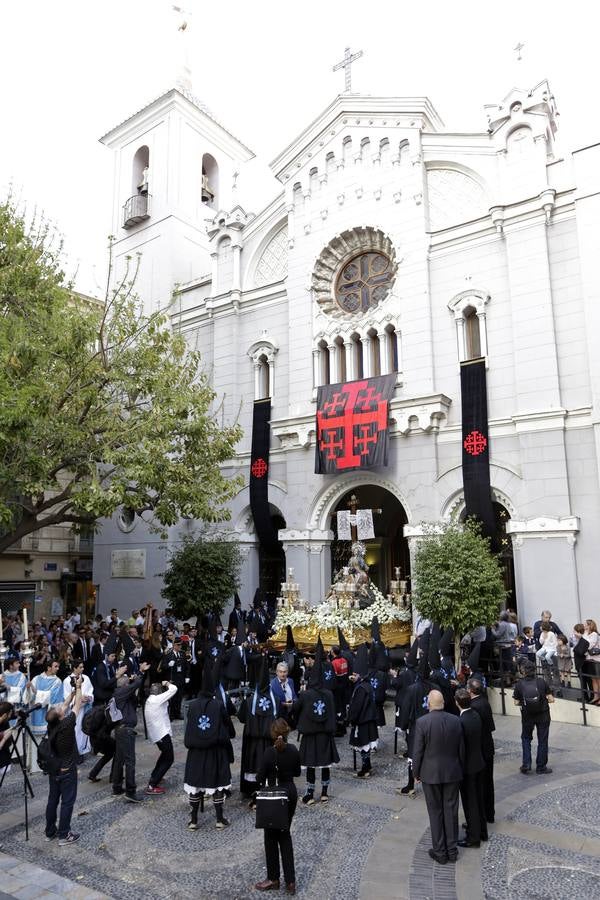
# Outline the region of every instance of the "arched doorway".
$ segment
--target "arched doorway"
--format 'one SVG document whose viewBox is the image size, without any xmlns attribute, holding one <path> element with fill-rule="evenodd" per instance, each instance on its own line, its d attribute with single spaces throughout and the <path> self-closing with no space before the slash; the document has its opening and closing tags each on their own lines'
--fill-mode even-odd
<svg viewBox="0 0 600 900">
<path fill-rule="evenodd" d="M 270 608 L 274 607 L 276 599 L 280 592 L 280 583 L 285 581 L 286 561 L 283 547 L 280 542 L 278 548 L 268 549 L 259 544 L 258 554 L 259 558 L 259 587 Z M 269 508 L 273 525 L 276 530 L 285 529 L 286 523 L 279 510 L 270 503 Z"/>
<path fill-rule="evenodd" d="M 383 487 L 376 485 L 361 485 L 346 491 L 332 511 L 330 527 L 334 534 L 331 551 L 332 581 L 335 572 L 347 564 L 350 554 L 350 542 L 337 540 L 337 512 L 350 509 L 348 505 L 352 495 L 356 496 L 359 509 L 382 510 L 373 514 L 374 538 L 364 541 L 366 548 L 365 556 L 371 579 L 384 594 L 388 594 L 390 581 L 395 578 L 395 568 L 400 567 L 402 579 L 410 579 L 410 560 L 408 543 L 403 534 L 404 525 L 408 522 L 406 513 L 400 501 Z"/>
</svg>

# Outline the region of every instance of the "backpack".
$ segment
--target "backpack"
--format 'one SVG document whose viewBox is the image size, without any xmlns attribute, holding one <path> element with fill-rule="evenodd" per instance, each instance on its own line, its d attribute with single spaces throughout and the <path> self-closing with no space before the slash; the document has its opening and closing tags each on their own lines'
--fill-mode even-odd
<svg viewBox="0 0 600 900">
<path fill-rule="evenodd" d="M 88 736 L 95 735 L 101 729 L 105 722 L 105 709 L 101 706 L 95 706 L 83 715 L 81 725 L 81 729 L 84 734 Z"/>
<path fill-rule="evenodd" d="M 526 678 L 521 680 L 520 685 L 520 690 L 522 697 L 522 708 L 527 714 L 534 715 L 544 712 L 547 708 L 547 701 L 544 693 L 540 689 L 540 679 L 536 678 Z"/>
<path fill-rule="evenodd" d="M 55 754 L 50 737 L 44 736 L 38 744 L 37 753 L 37 762 L 39 767 L 44 774 L 49 776 L 51 775 L 55 776 L 59 773 L 61 766 L 59 757 Z"/>
</svg>

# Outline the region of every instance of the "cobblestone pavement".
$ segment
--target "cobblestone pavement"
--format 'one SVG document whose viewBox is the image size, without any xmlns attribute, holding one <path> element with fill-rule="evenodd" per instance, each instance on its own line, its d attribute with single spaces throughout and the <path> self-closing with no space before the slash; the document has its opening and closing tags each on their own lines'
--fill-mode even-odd
<svg viewBox="0 0 600 900">
<path fill-rule="evenodd" d="M 373 759 L 374 776 L 364 783 L 354 779 L 352 755 L 344 738 L 339 741 L 341 763 L 333 772 L 330 804 L 298 808 L 293 828 L 299 898 L 307 900 L 343 895 L 347 900 L 504 900 L 517 893 L 524 900 L 561 900 L 586 894 L 586 900 L 600 900 L 600 827 L 597 812 L 600 795 L 600 730 L 558 724 L 551 727 L 551 776 L 520 775 L 519 720 L 497 718 L 496 794 L 497 816 L 484 850 L 464 850 L 457 865 L 439 866 L 428 858 L 429 838 L 425 805 L 420 790 L 414 799 L 399 796 L 395 789 L 404 783 L 406 762 L 393 754 L 393 729 L 383 728 L 383 745 Z M 184 754 L 180 724 L 176 724 L 176 763 L 166 779 L 167 794 L 134 807 L 111 795 L 105 777 L 100 784 L 91 784 L 86 777 L 91 760 L 80 767 L 80 788 L 72 827 L 83 835 L 76 845 L 62 848 L 43 840 L 46 781 L 42 775 L 33 776 L 35 798 L 30 804 L 30 841 L 24 841 L 21 779 L 14 767 L 0 791 L 0 897 L 32 898 L 146 898 L 154 900 L 191 894 L 207 900 L 253 897 L 253 883 L 265 876 L 262 834 L 253 828 L 253 818 L 235 792 L 225 807 L 232 826 L 221 833 L 215 829 L 212 807 L 208 804 L 197 833 L 187 831 L 187 805 L 181 789 Z M 141 788 L 155 758 L 155 748 L 138 737 L 138 783 Z M 240 741 L 236 738 L 235 749 L 238 758 Z"/>
</svg>

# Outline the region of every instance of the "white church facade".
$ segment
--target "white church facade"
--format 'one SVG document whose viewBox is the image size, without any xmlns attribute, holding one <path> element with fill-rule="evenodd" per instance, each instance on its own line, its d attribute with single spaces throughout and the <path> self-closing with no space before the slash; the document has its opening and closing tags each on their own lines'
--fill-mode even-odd
<svg viewBox="0 0 600 900">
<path fill-rule="evenodd" d="M 113 231 L 117 261 L 142 253 L 138 290 L 149 311 L 171 304 L 172 323 L 202 355 L 225 421 L 239 420 L 245 434 L 227 472 L 243 475 L 245 485 L 231 504 L 231 519 L 215 531 L 242 545 L 242 600 L 249 603 L 258 585 L 273 591 L 286 566 L 293 568 L 303 596 L 315 604 L 324 597 L 336 562 L 335 515 L 355 492 L 361 506 L 379 509 L 367 555 L 375 580 L 384 588 L 397 565 L 409 575 L 411 551 L 426 525 L 459 517 L 463 510 L 460 362 L 481 356 L 486 360 L 491 483 L 511 601 L 525 624 L 549 607 L 563 629 L 597 612 L 597 558 L 600 545 L 600 278 L 600 145 L 561 155 L 556 146 L 557 109 L 546 81 L 529 90 L 512 90 L 471 133 L 448 132 L 429 99 L 340 94 L 270 165 L 280 187 L 276 199 L 255 215 L 245 210 L 243 167 L 253 154 L 183 88 L 173 89 L 104 136 L 115 162 Z M 314 474 L 316 393 L 318 385 L 393 373 L 397 382 L 390 406 L 389 459 L 386 467 L 327 476 Z M 169 551 L 196 523 L 184 522 L 164 541 L 128 510 L 104 523 L 95 541 L 94 570 L 101 612 L 116 605 L 122 613 L 150 601 L 160 606 L 160 586 Z M 274 557 L 262 553 L 253 523 L 248 490 L 253 403 L 271 397 L 270 508 L 284 554 Z"/>
</svg>

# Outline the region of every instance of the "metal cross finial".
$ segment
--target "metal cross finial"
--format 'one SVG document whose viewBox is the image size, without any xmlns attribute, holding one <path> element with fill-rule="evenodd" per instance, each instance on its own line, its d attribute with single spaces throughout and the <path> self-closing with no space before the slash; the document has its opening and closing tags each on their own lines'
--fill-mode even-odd
<svg viewBox="0 0 600 900">
<path fill-rule="evenodd" d="M 522 60 L 521 51 L 524 47 L 526 45 L 522 42 L 520 42 L 513 48 L 517 53 L 517 61 L 518 61 Z"/>
<path fill-rule="evenodd" d="M 352 54 L 348 46 L 345 50 L 345 54 L 344 59 L 333 67 L 334 72 L 342 68 L 345 70 L 345 87 L 344 92 L 349 93 L 351 90 L 351 64 L 364 55 L 362 50 Z"/>
</svg>

